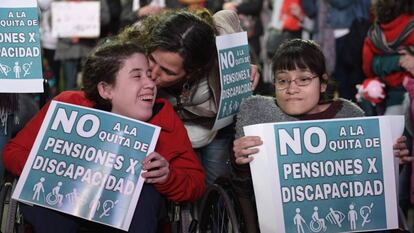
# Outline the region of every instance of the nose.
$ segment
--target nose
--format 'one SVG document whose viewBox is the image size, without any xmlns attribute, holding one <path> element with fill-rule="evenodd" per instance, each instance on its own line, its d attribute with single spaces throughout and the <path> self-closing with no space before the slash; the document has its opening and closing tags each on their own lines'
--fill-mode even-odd
<svg viewBox="0 0 414 233">
<path fill-rule="evenodd" d="M 155 89 L 156 85 L 154 80 L 150 77 L 152 76 L 147 75 L 145 79 L 144 80 L 144 88 L 149 89 L 153 89 L 151 90 Z"/>
<path fill-rule="evenodd" d="M 299 88 L 295 81 L 291 80 L 289 83 L 289 84 L 286 90 L 287 92 L 287 93 L 291 94 L 296 93 L 299 91 Z"/>
</svg>

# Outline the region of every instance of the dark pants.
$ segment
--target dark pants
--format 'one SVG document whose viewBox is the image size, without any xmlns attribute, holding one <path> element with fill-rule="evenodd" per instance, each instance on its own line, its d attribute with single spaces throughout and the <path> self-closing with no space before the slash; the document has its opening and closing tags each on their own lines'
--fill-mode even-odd
<svg viewBox="0 0 414 233">
<path fill-rule="evenodd" d="M 113 233 L 125 233 L 125 231 L 117 230 L 117 229 L 100 224 L 88 221 L 56 211 L 41 207 L 35 206 L 31 206 L 20 203 L 21 209 L 24 219 L 32 225 L 35 233 L 76 233 L 80 227 L 102 233 L 104 232 Z M 159 194 L 151 184 L 144 184 L 133 218 L 128 232 L 133 233 L 156 233 L 159 220 L 159 211 L 164 203 L 161 194 Z"/>
</svg>

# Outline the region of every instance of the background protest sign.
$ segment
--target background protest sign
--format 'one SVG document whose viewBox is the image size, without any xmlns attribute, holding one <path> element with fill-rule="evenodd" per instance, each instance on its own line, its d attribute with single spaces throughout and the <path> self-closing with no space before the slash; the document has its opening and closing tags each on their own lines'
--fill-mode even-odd
<svg viewBox="0 0 414 233">
<path fill-rule="evenodd" d="M 52 32 L 55 37 L 64 38 L 78 37 L 81 38 L 95 38 L 99 37 L 100 33 L 100 1 L 85 1 L 73 2 L 52 2 L 51 10 L 52 20 Z"/>
<path fill-rule="evenodd" d="M 37 3 L 36 0 L 2 0 L 0 3 L 0 63 L 0 93 L 13 93 L 18 92 L 22 93 L 35 92 L 43 92 L 43 84 L 41 59 L 40 38 Z"/>
<path fill-rule="evenodd" d="M 108 112 L 52 101 L 48 111 L 29 156 L 12 197 L 20 201 L 45 207 L 121 229 L 128 230 L 143 184 L 143 179 L 141 175 L 141 162 L 149 153 L 153 151 L 161 128 L 152 125 Z"/>
<path fill-rule="evenodd" d="M 250 58 L 246 32 L 240 32 L 216 37 L 216 42 L 218 53 L 218 58 L 220 74 L 221 90 L 220 104 L 217 113 L 216 121 L 213 128 L 215 130 L 222 128 L 233 122 L 233 117 L 238 111 L 242 100 L 252 95 L 250 79 Z"/>
<path fill-rule="evenodd" d="M 254 156 L 254 160 L 250 163 L 261 232 L 296 232 L 300 233 L 309 232 L 342 232 L 365 231 L 398 228 L 394 158 L 392 146 L 398 137 L 402 134 L 404 126 L 404 118 L 400 116 L 384 116 L 380 117 L 350 118 L 314 121 L 302 121 L 279 123 L 261 124 L 244 127 L 245 135 L 259 135 L 263 141 L 263 145 L 259 147 L 260 152 Z"/>
</svg>

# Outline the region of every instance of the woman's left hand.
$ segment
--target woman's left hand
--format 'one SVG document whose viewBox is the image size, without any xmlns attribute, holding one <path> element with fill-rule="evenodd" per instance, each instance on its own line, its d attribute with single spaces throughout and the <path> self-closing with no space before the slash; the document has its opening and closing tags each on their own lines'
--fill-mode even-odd
<svg viewBox="0 0 414 233">
<path fill-rule="evenodd" d="M 252 91 L 255 90 L 259 82 L 260 76 L 259 70 L 257 65 L 255 65 L 251 64 L 250 67 L 251 68 L 250 79 L 252 83 Z"/>
<path fill-rule="evenodd" d="M 142 162 L 142 169 L 146 171 L 142 173 L 142 177 L 144 178 L 146 183 L 164 183 L 167 181 L 169 174 L 170 171 L 169 166 L 169 162 L 162 156 L 159 153 L 155 152 L 151 152 Z"/>
<path fill-rule="evenodd" d="M 402 136 L 398 138 L 396 142 L 393 146 L 394 152 L 394 156 L 400 159 L 400 164 L 403 164 L 409 162 L 413 160 L 413 158 L 410 154 L 409 150 L 407 148 L 406 143 L 405 143 L 407 139 L 405 136 Z"/>
</svg>

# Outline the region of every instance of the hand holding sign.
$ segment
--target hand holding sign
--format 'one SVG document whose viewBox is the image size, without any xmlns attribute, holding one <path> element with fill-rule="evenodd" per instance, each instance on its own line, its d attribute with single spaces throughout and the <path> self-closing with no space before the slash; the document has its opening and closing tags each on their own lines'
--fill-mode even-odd
<svg viewBox="0 0 414 233">
<path fill-rule="evenodd" d="M 233 149 L 235 158 L 235 162 L 240 165 L 242 164 L 246 164 L 252 161 L 254 157 L 250 157 L 248 156 L 259 152 L 259 148 L 252 148 L 254 147 L 262 145 L 263 143 L 260 138 L 261 137 L 255 136 L 247 136 L 236 139 L 233 144 Z"/>
<path fill-rule="evenodd" d="M 162 156 L 158 153 L 156 152 L 152 152 L 144 159 L 142 163 L 143 165 L 143 170 L 147 171 L 142 173 L 142 177 L 145 178 L 145 182 L 150 183 L 164 183 L 168 179 L 170 170 L 169 169 L 169 162 Z"/>
<path fill-rule="evenodd" d="M 252 86 L 252 91 L 255 90 L 259 82 L 260 78 L 260 74 L 258 66 L 256 65 L 251 64 L 250 67 L 251 70 L 250 79 L 252 83 L 251 88 Z"/>
<path fill-rule="evenodd" d="M 402 136 L 398 138 L 396 142 L 393 146 L 394 152 L 394 156 L 400 159 L 400 164 L 405 164 L 403 163 L 411 162 L 414 158 L 410 156 L 409 150 L 407 148 L 406 141 L 406 137 L 404 136 Z"/>
</svg>

